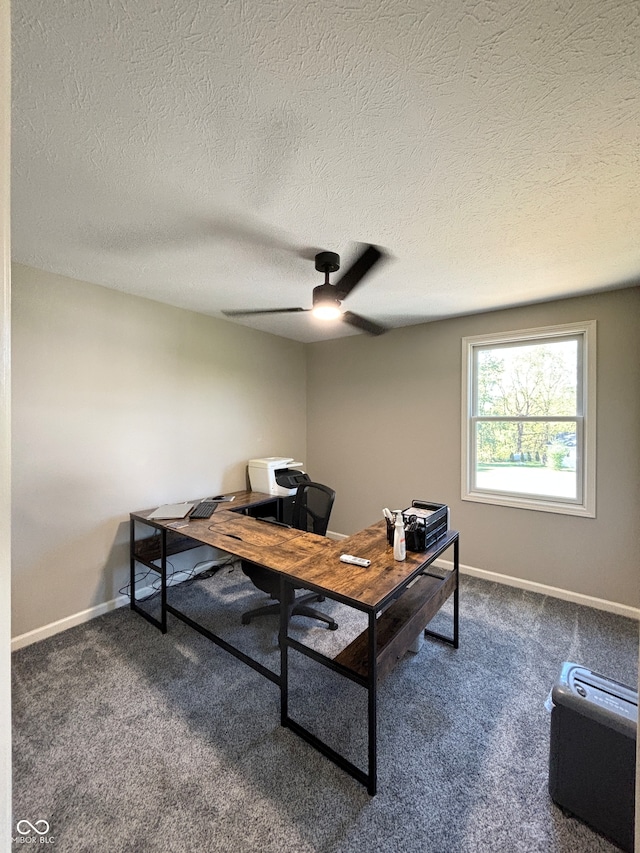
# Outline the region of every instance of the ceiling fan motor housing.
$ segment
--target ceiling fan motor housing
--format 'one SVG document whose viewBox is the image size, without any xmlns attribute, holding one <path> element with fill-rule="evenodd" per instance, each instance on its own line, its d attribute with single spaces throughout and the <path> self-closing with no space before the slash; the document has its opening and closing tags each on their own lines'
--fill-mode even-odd
<svg viewBox="0 0 640 853">
<path fill-rule="evenodd" d="M 316 254 L 315 259 L 315 267 L 317 271 L 325 273 L 333 273 L 340 269 L 340 258 L 338 254 L 326 251 Z"/>
<path fill-rule="evenodd" d="M 341 303 L 337 296 L 335 286 L 330 284 L 323 284 L 313 288 L 313 306 L 332 304 L 340 308 Z"/>
</svg>

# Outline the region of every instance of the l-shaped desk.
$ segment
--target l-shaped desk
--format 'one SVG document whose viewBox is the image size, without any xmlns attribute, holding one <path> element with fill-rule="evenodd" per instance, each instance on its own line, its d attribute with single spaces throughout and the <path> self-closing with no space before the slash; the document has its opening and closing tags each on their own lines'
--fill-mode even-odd
<svg viewBox="0 0 640 853">
<path fill-rule="evenodd" d="M 450 530 L 424 553 L 408 552 L 406 561 L 396 562 L 387 540 L 384 520 L 340 541 L 265 522 L 261 517 L 280 514 L 280 502 L 276 496 L 246 491 L 236 493 L 232 511 L 219 507 L 209 519 L 174 521 L 147 518 L 152 510 L 130 513 L 131 608 L 166 633 L 168 612 L 280 686 L 281 725 L 296 733 L 360 782 L 374 795 L 377 789 L 377 683 L 413 645 L 420 632 L 458 647 L 459 579 L 459 532 Z M 280 575 L 281 600 L 286 600 L 290 589 L 311 590 L 367 614 L 369 627 L 332 659 L 289 636 L 288 609 L 282 606 L 279 626 L 280 670 L 277 674 L 195 621 L 167 602 L 167 558 L 173 554 L 205 544 L 258 564 Z M 368 770 L 362 770 L 288 715 L 288 653 L 291 648 L 364 687 L 368 694 Z M 160 573 L 160 619 L 140 607 L 135 594 L 135 575 L 138 562 Z M 428 630 L 426 626 L 453 593 L 453 633 L 450 637 Z M 453 545 L 453 570 L 428 571 L 436 559 Z M 339 557 L 346 552 L 371 560 L 370 566 L 365 568 L 340 562 Z M 153 528 L 158 536 L 136 538 L 137 524 Z"/>
</svg>

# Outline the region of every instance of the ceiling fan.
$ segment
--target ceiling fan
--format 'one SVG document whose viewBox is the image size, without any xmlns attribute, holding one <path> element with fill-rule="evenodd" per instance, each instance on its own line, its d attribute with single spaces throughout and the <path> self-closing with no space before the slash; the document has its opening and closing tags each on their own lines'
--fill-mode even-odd
<svg viewBox="0 0 640 853">
<path fill-rule="evenodd" d="M 297 307 L 274 309 L 242 310 L 229 310 L 221 312 L 226 316 L 233 317 L 256 315 L 308 312 L 321 319 L 340 319 L 350 325 L 371 335 L 379 335 L 385 332 L 386 328 L 353 312 L 341 310 L 341 302 L 349 296 L 376 264 L 386 256 L 377 246 L 367 245 L 352 264 L 341 276 L 335 284 L 330 284 L 329 275 L 340 269 L 340 257 L 336 253 L 324 251 L 315 255 L 315 269 L 325 274 L 325 282 L 313 288 L 312 309 Z"/>
</svg>

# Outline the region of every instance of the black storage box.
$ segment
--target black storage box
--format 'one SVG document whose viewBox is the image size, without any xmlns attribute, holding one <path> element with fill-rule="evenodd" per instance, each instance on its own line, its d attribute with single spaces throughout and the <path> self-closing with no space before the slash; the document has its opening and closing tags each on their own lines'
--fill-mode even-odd
<svg viewBox="0 0 640 853">
<path fill-rule="evenodd" d="M 630 853 L 633 852 L 635 780 L 638 693 L 626 686 L 573 663 L 565 662 L 552 692 L 549 773 L 549 793 L 554 802 Z"/>
<path fill-rule="evenodd" d="M 402 511 L 405 525 L 405 533 L 406 547 L 408 551 L 421 552 L 428 550 L 432 545 L 447 533 L 449 512 L 447 505 L 419 500 L 413 500 L 412 506 Z M 387 540 L 392 546 L 394 539 L 394 522 L 387 520 Z"/>
</svg>

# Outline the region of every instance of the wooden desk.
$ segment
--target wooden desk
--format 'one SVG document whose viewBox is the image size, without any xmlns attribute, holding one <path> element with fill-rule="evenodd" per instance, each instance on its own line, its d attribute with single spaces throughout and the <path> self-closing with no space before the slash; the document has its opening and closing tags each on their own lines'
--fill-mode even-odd
<svg viewBox="0 0 640 853">
<path fill-rule="evenodd" d="M 231 509 L 217 509 L 210 519 L 194 520 L 175 530 L 175 522 L 147 519 L 150 510 L 131 514 L 131 608 L 166 633 L 169 612 L 278 685 L 281 699 L 281 724 L 291 729 L 364 785 L 373 796 L 377 788 L 377 682 L 401 659 L 421 632 L 459 647 L 459 533 L 450 531 L 424 553 L 407 552 L 406 561 L 396 562 L 386 538 L 386 526 L 383 520 L 338 543 L 322 536 L 267 523 L 240 513 L 272 509 L 277 498 L 259 493 L 237 492 Z M 280 575 L 281 599 L 286 601 L 291 589 L 302 588 L 318 592 L 367 614 L 369 627 L 332 659 L 289 636 L 288 609 L 280 608 L 280 673 L 273 672 L 167 603 L 167 555 L 204 543 L 260 565 Z M 291 648 L 364 687 L 368 693 L 368 769 L 364 772 L 290 717 L 288 711 L 288 652 Z M 161 618 L 157 620 L 136 604 L 134 580 L 137 561 L 149 566 L 161 574 Z M 453 635 L 449 637 L 428 630 L 426 626 L 453 593 Z M 136 523 L 155 527 L 161 536 L 151 547 L 135 539 Z M 454 549 L 453 571 L 427 571 L 436 559 L 452 545 Z M 338 558 L 347 552 L 372 560 L 368 569 L 343 563 Z"/>
</svg>

